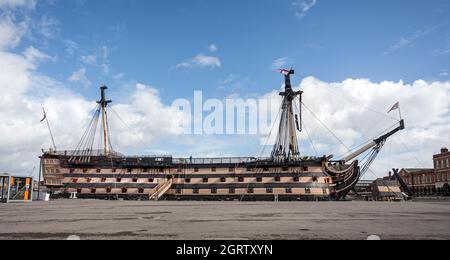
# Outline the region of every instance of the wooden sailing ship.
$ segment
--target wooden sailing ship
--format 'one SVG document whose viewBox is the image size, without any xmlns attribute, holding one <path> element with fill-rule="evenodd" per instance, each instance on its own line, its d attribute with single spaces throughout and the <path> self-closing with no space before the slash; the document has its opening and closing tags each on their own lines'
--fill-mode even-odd
<svg viewBox="0 0 450 260">
<path fill-rule="evenodd" d="M 106 87 L 101 87 L 101 98 L 91 123 L 77 148 L 73 151 L 45 151 L 41 157 L 42 169 L 46 187 L 56 189 L 66 194 L 76 194 L 77 198 L 119 199 L 160 200 L 253 200 L 257 201 L 268 200 L 339 200 L 345 197 L 354 187 L 363 173 L 367 171 L 388 138 L 405 128 L 403 119 L 394 129 L 375 139 L 360 149 L 341 159 L 333 160 L 332 156 L 326 157 L 301 157 L 296 134 L 302 131 L 300 110 L 300 117 L 294 113 L 293 102 L 299 99 L 301 104 L 303 91 L 293 91 L 290 77 L 294 74 L 294 70 L 281 70 L 285 78 L 285 89 L 280 94 L 283 100 L 277 138 L 270 158 L 174 158 L 170 156 L 151 156 L 131 157 L 122 155 L 114 151 L 111 146 L 108 128 L 108 109 L 110 101 L 106 99 Z M 102 150 L 92 150 L 95 135 L 91 133 L 96 129 L 100 120 L 104 146 Z M 362 166 L 356 158 L 365 153 L 369 154 L 366 161 Z"/>
</svg>

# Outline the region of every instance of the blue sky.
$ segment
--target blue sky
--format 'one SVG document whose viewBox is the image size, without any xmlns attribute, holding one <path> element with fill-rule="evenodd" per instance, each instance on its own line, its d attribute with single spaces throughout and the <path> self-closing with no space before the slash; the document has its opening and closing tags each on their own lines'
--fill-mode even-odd
<svg viewBox="0 0 450 260">
<path fill-rule="evenodd" d="M 93 85 L 104 83 L 115 89 L 134 81 L 144 82 L 160 90 L 165 101 L 169 102 L 175 98 L 192 96 L 192 89 L 201 89 L 210 96 L 226 96 L 231 90 L 216 90 L 231 74 L 245 81 L 245 89 L 239 89 L 243 94 L 264 93 L 280 85 L 280 78 L 272 72 L 272 64 L 275 59 L 284 58 L 298 70 L 297 81 L 306 76 L 313 76 L 329 82 L 337 82 L 350 78 L 368 78 L 376 82 L 386 80 L 411 82 L 417 79 L 434 80 L 448 79 L 450 61 L 448 53 L 441 54 L 450 48 L 450 19 L 448 14 L 450 3 L 445 0 L 421 1 L 416 0 L 378 1 L 340 1 L 320 0 L 302 17 L 298 17 L 293 0 L 274 1 L 270 0 L 224 1 L 191 0 L 187 1 L 166 0 L 144 1 L 121 1 L 80 0 L 76 1 L 59 1 L 38 4 L 33 16 L 37 19 L 44 17 L 56 19 L 52 38 L 47 41 L 43 50 L 49 55 L 58 58 L 54 63 L 47 63 L 39 69 L 65 82 L 74 70 L 85 68 L 86 74 Z M 173 69 L 178 64 L 201 53 L 217 57 L 221 63 L 221 68 Z M 110 75 L 105 75 L 99 65 L 90 66 L 80 61 L 80 55 L 96 55 L 99 64 L 103 46 L 107 47 Z M 66 83 L 90 98 L 97 94 L 95 88 L 84 89 L 75 83 Z M 71 57 L 66 51 L 69 39 L 78 45 L 77 53 Z M 209 44 L 215 44 L 218 49 L 216 53 L 208 53 Z M 120 81 L 111 77 L 120 74 L 125 75 Z"/>
<path fill-rule="evenodd" d="M 80 121 L 85 120 L 98 95 L 98 86 L 105 84 L 110 87 L 109 94 L 135 133 L 117 126 L 113 129 L 117 146 L 126 154 L 169 153 L 178 156 L 257 156 L 261 153 L 260 136 L 191 136 L 181 135 L 169 126 L 181 116 L 170 106 L 176 98 L 192 99 L 194 90 L 203 90 L 204 99 L 233 97 L 248 98 L 265 96 L 280 88 L 283 78 L 274 71 L 280 67 L 294 67 L 297 73 L 293 79 L 294 85 L 303 87 L 310 107 L 350 146 L 375 135 L 393 123 L 383 115 L 395 102 L 400 101 L 408 129 L 381 154 L 377 169 L 389 169 L 391 161 L 402 162 L 397 167 L 430 167 L 432 154 L 444 146 L 450 146 L 450 2 L 446 0 L 381 0 L 371 1 L 349 0 L 246 0 L 240 1 L 216 0 L 0 0 L 0 116 L 4 119 L 0 125 L 0 167 L 9 172 L 23 172 L 37 164 L 36 158 L 42 148 L 49 148 L 48 130 L 39 122 L 43 105 L 47 108 L 58 145 L 70 150 L 70 144 L 76 144 L 81 133 Z M 310 118 L 305 118 L 320 155 L 342 152 L 342 147 Z M 315 151 L 304 134 L 300 134 L 302 154 L 315 155 Z M 131 135 L 139 136 L 144 140 L 138 140 Z"/>
</svg>

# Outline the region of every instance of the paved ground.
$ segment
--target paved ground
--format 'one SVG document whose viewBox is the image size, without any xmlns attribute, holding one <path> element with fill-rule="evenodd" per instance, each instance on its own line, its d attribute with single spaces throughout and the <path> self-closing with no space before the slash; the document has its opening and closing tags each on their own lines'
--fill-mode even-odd
<svg viewBox="0 0 450 260">
<path fill-rule="evenodd" d="M 0 239 L 65 239 L 71 235 L 76 235 L 84 239 L 198 239 L 202 240 L 219 239 L 249 239 L 253 240 L 280 239 L 365 239 L 370 235 L 377 235 L 384 239 L 450 239 L 450 202 L 426 202 L 380 203 L 374 202 L 286 203 L 190 202 L 168 202 L 80 201 L 69 201 L 37 202 L 29 204 L 0 204 Z"/>
</svg>

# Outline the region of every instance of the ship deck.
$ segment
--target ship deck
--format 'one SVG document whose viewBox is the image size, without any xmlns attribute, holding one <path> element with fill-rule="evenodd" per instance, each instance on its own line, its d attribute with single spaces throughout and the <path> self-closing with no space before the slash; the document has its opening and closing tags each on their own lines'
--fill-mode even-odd
<svg viewBox="0 0 450 260">
<path fill-rule="evenodd" d="M 289 239 L 352 239 L 363 240 L 372 235 L 377 235 L 384 239 L 450 239 L 450 201 L 436 202 L 411 202 L 395 203 L 373 202 L 333 202 L 309 203 L 297 202 L 293 203 L 255 202 L 248 203 L 226 202 L 162 202 L 61 200 L 48 203 L 38 202 L 27 204 L 14 204 L 0 205 L 0 239 L 65 239 L 73 234 L 83 239 L 133 239 L 228 240 L 233 239 L 246 240 Z"/>
</svg>

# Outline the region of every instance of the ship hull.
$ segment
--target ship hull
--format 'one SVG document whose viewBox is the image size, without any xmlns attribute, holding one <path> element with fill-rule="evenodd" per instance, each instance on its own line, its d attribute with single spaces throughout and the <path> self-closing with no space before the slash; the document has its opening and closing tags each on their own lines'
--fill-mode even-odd
<svg viewBox="0 0 450 260">
<path fill-rule="evenodd" d="M 356 164 L 335 167 L 324 158 L 306 160 L 296 163 L 274 163 L 270 161 L 247 158 L 187 159 L 176 159 L 169 157 L 127 157 L 113 158 L 101 156 L 85 158 L 77 158 L 64 154 L 44 154 L 42 158 L 45 183 L 47 187 L 61 191 L 63 195 L 67 197 L 71 194 L 81 199 L 165 200 L 221 201 L 332 201 L 341 199 L 351 190 L 353 181 L 358 178 L 359 170 Z"/>
</svg>

